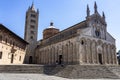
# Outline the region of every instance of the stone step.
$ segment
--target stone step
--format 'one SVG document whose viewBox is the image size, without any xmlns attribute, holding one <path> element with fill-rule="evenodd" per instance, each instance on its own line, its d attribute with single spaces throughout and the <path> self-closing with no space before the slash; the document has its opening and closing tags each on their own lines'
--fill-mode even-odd
<svg viewBox="0 0 120 80">
<path fill-rule="evenodd" d="M 47 65 L 46 66 L 40 65 L 0 65 L 0 73 L 36 73 L 49 75 L 63 77 L 63 78 L 78 79 L 82 78 L 83 79 L 90 79 L 107 78 L 116 79 L 120 78 L 120 66 L 109 66 L 93 65 L 63 65 L 65 66 L 56 65 L 58 66 L 54 65 L 51 66 Z"/>
<path fill-rule="evenodd" d="M 39 65 L 40 66 L 36 65 L 0 65 L 0 73 L 43 73 L 42 70 L 43 72 L 43 67 Z"/>
</svg>

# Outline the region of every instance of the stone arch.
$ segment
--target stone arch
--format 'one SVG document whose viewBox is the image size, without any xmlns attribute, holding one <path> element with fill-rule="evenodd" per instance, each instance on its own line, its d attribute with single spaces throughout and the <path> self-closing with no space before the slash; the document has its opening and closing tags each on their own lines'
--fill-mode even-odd
<svg viewBox="0 0 120 80">
<path fill-rule="evenodd" d="M 51 64 L 55 63 L 54 62 L 54 48 L 55 47 L 51 46 L 51 54 L 50 52 L 51 56 L 50 58 L 51 60 Z"/>
<path fill-rule="evenodd" d="M 76 47 L 76 43 L 73 43 L 73 63 L 76 64 L 78 60 L 77 50 Z"/>
<path fill-rule="evenodd" d="M 86 52 L 87 56 L 87 63 L 92 63 L 92 59 L 91 46 L 91 40 L 89 39 L 87 39 L 87 47 L 85 48 L 87 48 Z"/>
<path fill-rule="evenodd" d="M 47 49 L 45 47 L 45 54 L 44 52 L 45 58 L 44 60 L 46 61 L 44 61 L 46 65 L 47 63 Z"/>
<path fill-rule="evenodd" d="M 68 44 L 66 44 L 65 47 L 65 62 L 67 65 L 68 61 Z"/>
<path fill-rule="evenodd" d="M 48 63 L 51 64 L 51 47 L 49 47 L 48 50 Z"/>
<path fill-rule="evenodd" d="M 55 56 L 56 52 L 56 48 L 54 46 L 53 51 L 54 51 L 53 54 L 53 59 L 54 65 L 56 63 Z"/>
<path fill-rule="evenodd" d="M 96 41 L 94 40 L 92 40 L 91 48 L 92 56 L 92 61 L 93 63 L 97 63 L 97 55 L 96 52 L 97 54 L 96 49 Z"/>
<path fill-rule="evenodd" d="M 48 55 L 48 51 L 49 51 L 47 47 L 46 50 L 46 54 L 45 52 L 46 57 L 45 61 L 47 65 L 48 63 L 48 59 L 49 59 Z"/>
<path fill-rule="evenodd" d="M 63 42 L 63 61 L 65 64 L 66 60 L 66 46 Z"/>
<path fill-rule="evenodd" d="M 54 54 L 55 52 L 54 56 L 55 62 L 57 61 L 57 46 L 55 44 L 54 48 L 55 50 Z"/>
<path fill-rule="evenodd" d="M 64 62 L 64 45 L 62 45 L 62 49 L 61 53 L 62 57 L 62 61 Z"/>
<path fill-rule="evenodd" d="M 43 64 L 45 64 L 45 49 L 43 47 L 43 53 L 42 51 L 43 59 L 42 57 L 43 61 Z"/>
<path fill-rule="evenodd" d="M 108 65 L 109 63 L 109 46 L 110 45 L 106 44 L 106 61 Z"/>
<path fill-rule="evenodd" d="M 102 45 L 104 43 L 100 40 L 98 40 L 97 43 L 97 45 Z"/>
<path fill-rule="evenodd" d="M 68 41 L 68 45 L 67 49 L 68 49 L 67 53 L 68 59 L 68 65 L 71 61 L 70 57 L 71 59 L 71 57 L 70 53 L 71 55 L 71 53 L 70 49 L 71 51 L 70 47 L 71 43 L 72 42 Z"/>
<path fill-rule="evenodd" d="M 73 43 L 70 42 L 69 47 L 69 51 L 68 55 L 69 63 L 72 64 L 73 60 Z"/>
<path fill-rule="evenodd" d="M 86 39 L 84 37 L 80 39 L 80 43 L 81 45 L 85 45 L 86 43 Z"/>
<path fill-rule="evenodd" d="M 104 54 L 102 53 L 104 53 L 103 48 L 103 42 L 100 40 L 97 41 L 96 51 L 97 63 L 103 64 L 104 58 L 103 59 Z M 100 59 L 100 57 L 101 57 L 101 58 Z"/>
<path fill-rule="evenodd" d="M 56 49 L 55 60 L 58 61 L 59 50 L 59 46 L 56 46 Z"/>
<path fill-rule="evenodd" d="M 53 64 L 53 46 L 51 46 L 51 54 L 50 52 L 51 56 L 50 54 L 51 64 Z"/>
<path fill-rule="evenodd" d="M 106 45 L 107 44 L 103 43 L 102 48 L 102 52 L 103 64 L 107 63 L 106 62 L 105 59 L 106 61 L 106 56 L 105 58 L 106 54 Z"/>
<path fill-rule="evenodd" d="M 111 44 L 108 44 L 108 59 L 110 65 L 111 63 Z"/>
<path fill-rule="evenodd" d="M 41 64 L 43 64 L 43 52 L 42 54 L 43 50 L 40 50 L 40 56 L 41 54 L 40 60 L 41 58 L 40 62 L 41 60 Z"/>
<path fill-rule="evenodd" d="M 48 49 L 46 47 L 45 51 L 46 49 L 45 54 L 45 64 L 48 64 Z"/>
<path fill-rule="evenodd" d="M 86 63 L 87 62 L 86 51 L 86 39 L 85 38 L 81 38 L 80 43 L 80 53 L 81 57 L 80 57 L 82 61 L 80 62 Z"/>
<path fill-rule="evenodd" d="M 110 45 L 110 64 L 113 64 L 113 56 L 112 49 L 112 45 Z"/>
<path fill-rule="evenodd" d="M 114 64 L 117 64 L 117 59 L 116 50 L 116 46 L 115 45 L 111 45 L 114 47 L 111 48 L 113 48 L 114 60 Z"/>
<path fill-rule="evenodd" d="M 114 55 L 115 57 L 114 52 L 114 45 L 111 45 L 111 49 L 112 59 L 112 64 L 114 64 Z"/>
<path fill-rule="evenodd" d="M 107 53 L 107 45 L 108 44 L 104 43 L 104 60 L 106 65 L 107 63 L 107 56 L 108 58 Z"/>
<path fill-rule="evenodd" d="M 38 53 L 37 51 L 36 56 L 38 56 L 38 61 L 37 61 L 40 65 L 41 61 L 41 56 L 40 49 L 38 49 Z"/>
</svg>

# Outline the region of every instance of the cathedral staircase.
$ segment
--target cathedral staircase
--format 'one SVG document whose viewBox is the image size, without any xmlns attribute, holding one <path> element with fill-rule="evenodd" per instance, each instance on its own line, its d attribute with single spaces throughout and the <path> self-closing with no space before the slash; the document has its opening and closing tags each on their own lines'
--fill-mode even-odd
<svg viewBox="0 0 120 80">
<path fill-rule="evenodd" d="M 94 65 L 63 65 L 65 66 L 57 65 L 50 66 L 46 65 L 47 66 L 39 65 L 0 65 L 0 73 L 30 73 L 41 74 L 45 74 L 51 76 L 56 76 L 65 78 L 74 79 L 81 79 L 79 78 L 86 79 L 99 79 L 104 78 L 108 79 L 106 78 L 116 79 L 120 79 L 120 66 L 112 66 L 108 65 L 110 66 Z"/>
<path fill-rule="evenodd" d="M 0 65 L 0 73 L 44 73 L 42 72 L 43 70 L 43 66 L 41 65 Z"/>
</svg>

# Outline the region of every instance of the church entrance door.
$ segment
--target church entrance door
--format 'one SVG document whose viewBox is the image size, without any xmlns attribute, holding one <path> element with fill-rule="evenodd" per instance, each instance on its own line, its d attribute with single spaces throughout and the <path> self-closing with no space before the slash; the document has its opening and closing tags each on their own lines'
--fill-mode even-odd
<svg viewBox="0 0 120 80">
<path fill-rule="evenodd" d="M 102 64 L 103 64 L 102 59 L 102 54 L 98 54 L 99 63 Z"/>
<path fill-rule="evenodd" d="M 14 55 L 12 53 L 11 58 L 11 63 L 13 63 Z"/>
<path fill-rule="evenodd" d="M 61 55 L 59 55 L 59 62 L 57 63 L 62 64 L 62 62 L 63 56 Z"/>
<path fill-rule="evenodd" d="M 32 64 L 33 59 L 31 55 L 29 58 L 29 64 Z"/>
</svg>

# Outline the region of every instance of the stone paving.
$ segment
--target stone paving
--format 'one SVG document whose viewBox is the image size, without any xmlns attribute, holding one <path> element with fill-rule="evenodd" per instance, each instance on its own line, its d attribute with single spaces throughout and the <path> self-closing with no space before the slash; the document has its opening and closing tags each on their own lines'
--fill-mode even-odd
<svg viewBox="0 0 120 80">
<path fill-rule="evenodd" d="M 20 74 L 16 73 L 18 74 L 12 73 L 0 73 L 0 80 L 120 80 L 120 79 L 70 79 L 53 76 L 50 76 L 42 74 L 26 74 L 22 73 L 24 74 Z"/>
</svg>

